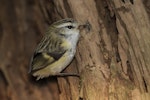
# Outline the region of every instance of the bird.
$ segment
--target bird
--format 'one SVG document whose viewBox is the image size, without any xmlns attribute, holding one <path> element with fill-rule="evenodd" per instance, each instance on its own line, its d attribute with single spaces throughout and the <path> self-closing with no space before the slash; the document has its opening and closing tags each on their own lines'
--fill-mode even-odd
<svg viewBox="0 0 150 100">
<path fill-rule="evenodd" d="M 81 26 L 82 28 L 86 25 L 81 25 L 75 20 L 71 18 L 65 18 L 67 19 L 62 19 L 58 21 L 55 22 L 49 26 L 43 37 L 37 46 L 32 57 L 31 58 L 29 72 L 30 73 L 35 77 L 37 77 L 37 80 L 51 76 L 55 76 L 72 75 L 79 75 L 75 73 L 69 74 L 65 73 L 61 73 L 71 62 L 75 56 L 77 44 L 80 36 L 80 30 Z"/>
</svg>

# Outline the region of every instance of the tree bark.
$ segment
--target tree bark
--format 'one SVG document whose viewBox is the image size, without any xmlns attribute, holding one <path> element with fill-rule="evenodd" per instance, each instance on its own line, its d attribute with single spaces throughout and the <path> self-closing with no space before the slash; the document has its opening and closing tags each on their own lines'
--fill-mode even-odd
<svg viewBox="0 0 150 100">
<path fill-rule="evenodd" d="M 149 49 L 150 51 L 150 13 L 149 15 L 150 7 L 150 2 L 147 0 L 97 0 L 39 0 L 1 0 L 0 7 L 0 91 L 0 100 L 6 100 L 10 99 L 15 100 L 150 100 L 150 54 Z M 73 61 L 64 71 L 70 73 L 80 73 L 80 78 L 71 76 L 65 77 L 51 77 L 37 81 L 33 77 L 28 74 L 29 62 L 32 55 L 37 44 L 50 24 L 62 18 L 73 18 L 82 23 L 90 22 L 91 28 L 90 32 L 84 31 L 81 32 L 81 36 L 77 48 L 77 52 Z"/>
</svg>

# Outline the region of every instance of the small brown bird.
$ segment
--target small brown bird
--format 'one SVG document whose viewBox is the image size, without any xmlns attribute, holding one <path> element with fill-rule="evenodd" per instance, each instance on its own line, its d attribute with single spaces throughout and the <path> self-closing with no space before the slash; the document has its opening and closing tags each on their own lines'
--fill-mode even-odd
<svg viewBox="0 0 150 100">
<path fill-rule="evenodd" d="M 61 71 L 65 69 L 70 63 L 74 57 L 76 50 L 76 46 L 79 39 L 80 34 L 79 33 L 79 27 L 84 26 L 79 24 L 76 20 L 69 18 L 68 19 L 64 19 L 56 22 L 51 25 L 41 41 L 38 45 L 33 56 L 31 60 L 30 69 L 29 73 L 30 72 L 31 72 L 33 76 L 37 77 L 37 81 L 38 80 L 45 77 L 59 75 L 61 76 L 66 75 L 76 75 L 78 74 L 73 74 L 61 73 Z"/>
</svg>

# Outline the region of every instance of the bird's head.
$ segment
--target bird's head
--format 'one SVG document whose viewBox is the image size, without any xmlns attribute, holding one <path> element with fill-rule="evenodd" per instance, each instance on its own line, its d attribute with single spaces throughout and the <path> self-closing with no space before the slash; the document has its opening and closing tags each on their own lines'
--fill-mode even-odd
<svg viewBox="0 0 150 100">
<path fill-rule="evenodd" d="M 58 36 L 64 38 L 62 37 L 66 38 L 70 36 L 74 36 L 78 35 L 80 30 L 79 29 L 79 24 L 76 20 L 69 18 L 68 19 L 64 19 L 56 22 L 51 25 L 49 29 L 52 33 Z"/>
</svg>

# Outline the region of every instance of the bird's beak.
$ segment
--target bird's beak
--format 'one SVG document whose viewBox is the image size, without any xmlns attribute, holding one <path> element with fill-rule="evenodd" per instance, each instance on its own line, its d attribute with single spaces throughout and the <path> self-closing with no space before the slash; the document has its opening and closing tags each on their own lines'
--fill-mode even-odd
<svg viewBox="0 0 150 100">
<path fill-rule="evenodd" d="M 87 22 L 87 23 L 79 25 L 78 28 L 80 31 L 84 29 L 87 29 L 89 32 L 91 30 L 91 26 L 89 22 Z"/>
<path fill-rule="evenodd" d="M 85 25 L 79 25 L 78 28 L 79 30 L 83 30 L 85 27 Z"/>
</svg>

